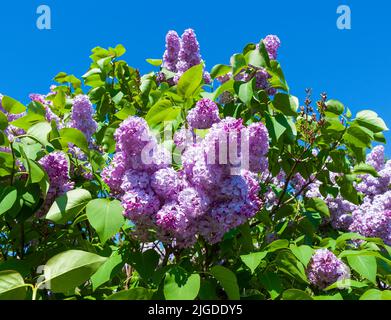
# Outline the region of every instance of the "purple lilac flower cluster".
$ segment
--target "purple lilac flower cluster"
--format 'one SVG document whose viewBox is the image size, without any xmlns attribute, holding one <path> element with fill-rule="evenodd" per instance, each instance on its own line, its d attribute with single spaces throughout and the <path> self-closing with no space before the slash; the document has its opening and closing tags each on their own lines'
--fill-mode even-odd
<svg viewBox="0 0 391 320">
<path fill-rule="evenodd" d="M 37 212 L 37 216 L 41 217 L 46 214 L 48 210 L 53 203 L 56 198 L 61 195 L 73 189 L 74 187 L 74 183 L 70 181 L 69 170 L 69 164 L 66 155 L 62 152 L 52 152 L 39 160 L 39 163 L 44 169 L 48 175 L 50 184 L 50 186 L 43 204 L 39 211 Z"/>
<path fill-rule="evenodd" d="M 229 118 L 220 121 L 216 107 L 209 101 L 201 100 L 197 107 L 202 109 L 206 108 L 213 116 L 215 121 L 207 122 L 203 112 L 188 114 L 194 127 L 211 128 L 205 138 L 197 141 L 186 139 L 185 128 L 181 132 L 184 137 L 175 139 L 183 150 L 182 159 L 183 168 L 176 172 L 168 161 L 155 160 L 155 154 L 151 154 L 149 150 L 159 150 L 160 146 L 142 118 L 131 117 L 124 121 L 115 133 L 116 145 L 116 153 L 110 165 L 104 169 L 103 178 L 110 188 L 112 194 L 122 200 L 125 216 L 135 223 L 138 236 L 145 240 L 148 240 L 148 229 L 155 229 L 160 240 L 182 247 L 190 247 L 200 235 L 210 243 L 219 242 L 226 232 L 240 225 L 257 213 L 262 204 L 258 196 L 259 184 L 256 175 L 264 166 L 269 146 L 267 130 L 261 122 L 245 127 L 240 120 Z M 240 160 L 233 163 L 219 159 L 221 145 L 218 139 L 232 143 L 236 149 L 234 153 Z M 241 144 L 245 136 L 248 140 L 250 156 L 248 160 L 250 167 L 246 169 L 241 167 L 240 159 L 241 153 Z M 165 152 L 157 152 L 158 158 Z M 150 159 L 142 158 L 149 154 Z M 211 156 L 215 161 L 209 162 Z"/>
<path fill-rule="evenodd" d="M 196 104 L 195 108 L 190 110 L 187 116 L 187 120 L 190 127 L 196 129 L 207 129 L 211 127 L 215 123 L 220 122 L 219 111 L 218 106 L 212 100 L 206 98 L 199 100 Z"/>
<path fill-rule="evenodd" d="M 87 95 L 77 95 L 73 100 L 73 105 L 71 111 L 71 119 L 69 125 L 70 127 L 75 128 L 83 132 L 86 137 L 87 141 L 91 144 L 92 135 L 96 132 L 98 126 L 97 122 L 93 119 L 93 115 L 94 111 L 91 103 Z"/>
<path fill-rule="evenodd" d="M 186 29 L 180 38 L 176 31 L 169 31 L 166 36 L 166 49 L 163 56 L 163 62 L 162 66 L 171 72 L 175 73 L 173 80 L 169 79 L 168 84 L 174 84 L 178 82 L 183 73 L 193 66 L 203 63 L 200 52 L 199 44 L 193 29 Z M 207 84 L 211 83 L 211 79 L 210 74 L 206 71 L 204 71 L 204 80 Z M 158 83 L 166 80 L 164 74 L 160 72 L 157 76 Z"/>
<path fill-rule="evenodd" d="M 330 220 L 332 227 L 339 230 L 355 232 L 367 237 L 377 237 L 382 239 L 387 244 L 391 244 L 391 193 L 390 189 L 391 181 L 391 161 L 385 161 L 384 146 L 377 146 L 367 156 L 366 163 L 374 167 L 378 173 L 377 177 L 367 174 L 360 176 L 361 181 L 356 185 L 356 189 L 360 192 L 364 194 L 364 202 L 360 205 L 356 205 L 344 199 L 339 195 L 336 197 L 329 195 L 325 198 L 321 195 L 319 189 L 321 182 L 317 180 L 310 184 L 305 191 L 305 196 L 308 198 L 320 197 L 325 201 L 329 208 L 331 216 Z M 292 180 L 292 188 L 298 190 L 308 182 L 298 174 Z M 331 173 L 330 178 L 334 184 L 337 174 Z"/>
<path fill-rule="evenodd" d="M 346 280 L 350 278 L 350 273 L 349 269 L 346 264 L 339 259 L 330 251 L 326 249 L 320 249 L 315 251 L 310 261 L 306 271 L 308 279 L 312 284 L 320 289 L 323 289 L 338 281 Z"/>
</svg>

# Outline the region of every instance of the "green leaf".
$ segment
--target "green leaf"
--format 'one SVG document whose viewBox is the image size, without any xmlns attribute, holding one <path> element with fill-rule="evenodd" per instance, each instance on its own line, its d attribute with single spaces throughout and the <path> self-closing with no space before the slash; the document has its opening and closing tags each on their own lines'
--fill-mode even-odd
<svg viewBox="0 0 391 320">
<path fill-rule="evenodd" d="M 290 143 L 294 142 L 296 140 L 297 132 L 295 124 L 287 117 L 280 113 L 277 114 L 271 117 L 269 114 L 265 114 L 266 121 L 266 125 L 273 143 L 276 144 L 283 137 L 285 142 Z"/>
<path fill-rule="evenodd" d="M 148 289 L 140 287 L 136 288 L 131 289 L 118 292 L 106 298 L 106 300 L 151 300 L 155 291 L 155 290 Z"/>
<path fill-rule="evenodd" d="M 315 212 L 319 212 L 321 214 L 326 217 L 330 217 L 330 214 L 329 209 L 325 201 L 320 198 L 310 198 L 306 200 L 306 202 L 305 206 L 307 210 Z"/>
<path fill-rule="evenodd" d="M 341 294 L 339 293 L 337 293 L 337 294 L 329 296 L 325 295 L 321 296 L 314 296 L 313 299 L 316 300 L 344 300 Z"/>
<path fill-rule="evenodd" d="M 245 57 L 241 54 L 234 54 L 231 58 L 231 63 L 233 70 L 233 74 L 234 76 L 238 74 L 247 64 Z"/>
<path fill-rule="evenodd" d="M 281 111 L 284 115 L 289 116 L 297 116 L 297 110 L 299 106 L 299 102 L 298 98 L 284 93 L 277 93 L 274 98 L 272 104 L 275 109 Z"/>
<path fill-rule="evenodd" d="M 0 196 L 0 216 L 5 213 L 12 208 L 17 200 L 18 196 L 18 192 L 16 188 L 11 186 L 7 186 L 1 191 Z"/>
<path fill-rule="evenodd" d="M 93 288 L 94 291 L 103 284 L 111 280 L 115 274 L 116 272 L 120 271 L 119 269 L 123 267 L 124 261 L 122 260 L 122 256 L 117 252 L 119 251 L 114 251 L 112 254 L 104 264 L 91 276 L 91 280 Z"/>
<path fill-rule="evenodd" d="M 339 289 L 356 288 L 361 288 L 366 287 L 369 285 L 361 282 L 349 279 L 344 279 L 342 280 L 338 281 L 324 289 L 324 291 L 327 291 L 335 289 Z"/>
<path fill-rule="evenodd" d="M 45 286 L 54 292 L 61 292 L 65 293 L 69 292 L 85 282 L 90 278 L 107 259 L 107 258 L 88 252 L 77 250 L 68 250 L 70 251 L 63 252 L 51 258 L 46 264 L 44 268 Z"/>
<path fill-rule="evenodd" d="M 347 259 L 350 266 L 350 267 L 363 277 L 369 280 L 373 283 L 376 284 L 376 280 L 377 268 L 376 258 L 372 256 L 348 256 Z"/>
<path fill-rule="evenodd" d="M 171 121 L 176 119 L 180 113 L 182 108 L 173 106 L 169 100 L 160 100 L 153 106 L 152 106 L 145 117 L 145 119 L 149 125 L 149 126 L 153 127 L 165 121 Z"/>
<path fill-rule="evenodd" d="M 8 112 L 12 114 L 18 114 L 22 113 L 26 111 L 26 107 L 23 104 L 16 100 L 8 96 L 3 96 L 1 103 L 3 108 Z"/>
<path fill-rule="evenodd" d="M 370 147 L 371 141 L 373 140 L 374 136 L 373 137 L 373 132 L 363 127 L 360 127 L 356 125 L 349 127 L 344 135 L 344 139 L 346 143 L 358 148 L 363 148 Z"/>
<path fill-rule="evenodd" d="M 89 153 L 89 149 L 87 140 L 85 136 L 80 130 L 73 128 L 64 128 L 60 130 L 59 131 L 60 136 L 59 140 L 64 149 L 68 149 L 68 144 L 71 143 L 75 145 L 81 149 L 84 153 L 88 155 Z"/>
<path fill-rule="evenodd" d="M 24 281 L 22 276 L 17 272 L 12 270 L 5 270 L 0 272 L 0 300 L 21 300 L 25 299 L 26 293 L 26 285 Z"/>
<path fill-rule="evenodd" d="M 94 199 L 88 203 L 86 207 L 86 211 L 88 219 L 92 226 L 97 232 L 99 236 L 101 243 L 104 243 L 118 232 L 124 223 L 123 208 L 119 200 L 115 200 L 111 201 L 110 199 Z"/>
<path fill-rule="evenodd" d="M 212 79 L 214 79 L 221 76 L 225 75 L 231 71 L 231 66 L 220 64 L 218 64 L 213 67 L 210 73 Z"/>
<path fill-rule="evenodd" d="M 159 262 L 160 257 L 158 253 L 153 249 L 150 249 L 144 252 L 135 252 L 131 254 L 131 261 L 132 265 L 143 279 L 148 280 L 154 276 L 157 267 Z"/>
<path fill-rule="evenodd" d="M 16 127 L 23 129 L 26 131 L 28 131 L 30 127 L 34 126 L 40 123 L 46 123 L 46 120 L 44 116 L 40 114 L 29 112 L 26 115 L 15 120 L 10 123 L 11 124 Z"/>
<path fill-rule="evenodd" d="M 313 300 L 313 299 L 310 295 L 305 292 L 301 290 L 295 289 L 289 289 L 283 292 L 282 299 L 285 300 Z"/>
<path fill-rule="evenodd" d="M 177 88 L 178 94 L 186 98 L 192 97 L 200 86 L 203 79 L 203 64 L 201 63 L 190 68 L 181 76 L 178 82 Z"/>
<path fill-rule="evenodd" d="M 307 266 L 314 252 L 314 251 L 311 247 L 306 245 L 302 245 L 298 247 L 297 246 L 292 244 L 291 246 L 290 244 L 290 248 L 292 252 L 296 257 L 296 258 L 300 260 L 301 264 L 302 262 L 304 266 Z"/>
<path fill-rule="evenodd" d="M 185 270 L 179 267 L 175 267 L 169 271 L 166 275 L 164 283 L 164 290 L 163 288 L 164 295 L 167 300 L 194 300 L 197 296 L 199 292 L 200 288 L 200 276 L 197 274 L 191 274 L 189 277 Z"/>
<path fill-rule="evenodd" d="M 0 130 L 4 130 L 6 129 L 8 125 L 8 121 L 7 117 L 4 113 L 0 111 Z"/>
<path fill-rule="evenodd" d="M 146 59 L 146 63 L 147 62 L 152 65 L 158 67 L 162 65 L 163 61 L 160 59 Z"/>
<path fill-rule="evenodd" d="M 330 100 L 326 102 L 327 112 L 330 112 L 334 114 L 339 115 L 343 114 L 345 108 L 343 104 L 340 101 L 336 100 Z"/>
<path fill-rule="evenodd" d="M 391 300 L 391 290 L 380 291 L 380 290 L 375 289 L 371 289 L 367 291 L 360 297 L 359 301 L 360 300 Z"/>
<path fill-rule="evenodd" d="M 383 133 L 381 132 L 377 133 L 375 133 L 374 136 L 374 140 L 381 143 L 386 143 L 386 139 Z"/>
<path fill-rule="evenodd" d="M 238 95 L 241 101 L 245 103 L 248 107 L 250 104 L 253 96 L 254 90 L 254 79 L 253 79 L 249 81 L 249 82 L 241 84 L 239 87 L 239 90 Z"/>
<path fill-rule="evenodd" d="M 279 239 L 277 240 L 276 240 L 267 246 L 266 249 L 269 252 L 273 252 L 281 249 L 286 248 L 289 246 L 289 241 L 285 239 Z"/>
<path fill-rule="evenodd" d="M 360 111 L 357 115 L 355 120 L 362 126 L 367 128 L 373 132 L 378 133 L 383 131 L 387 131 L 388 129 L 384 121 L 379 117 L 377 113 L 370 110 L 363 110 L 365 111 Z"/>
<path fill-rule="evenodd" d="M 237 281 L 236 275 L 230 270 L 222 266 L 217 265 L 217 266 L 212 267 L 210 271 L 213 276 L 218 280 L 225 291 L 227 295 L 230 300 L 239 300 L 240 298 L 239 287 Z"/>
<path fill-rule="evenodd" d="M 379 175 L 378 173 L 373 166 L 370 165 L 365 163 L 361 163 L 355 166 L 354 165 L 353 172 L 355 174 L 369 174 L 373 176 L 374 177 L 379 177 Z"/>
<path fill-rule="evenodd" d="M 260 281 L 270 295 L 271 299 L 275 299 L 282 293 L 284 288 L 282 284 L 281 279 L 276 273 L 269 272 L 264 274 L 260 276 Z"/>
<path fill-rule="evenodd" d="M 71 220 L 81 211 L 85 208 L 87 204 L 91 199 L 91 195 L 89 191 L 82 189 L 76 189 L 70 191 L 56 199 L 46 215 L 46 219 L 54 222 L 60 224 L 64 224 Z"/>
<path fill-rule="evenodd" d="M 261 40 L 259 48 L 260 49 L 256 48 L 246 53 L 245 57 L 248 64 L 255 67 L 266 67 L 266 66 L 270 67 L 270 60 L 266 52 L 266 56 L 264 52 L 266 50 L 264 46 L 264 44 Z"/>
<path fill-rule="evenodd" d="M 30 127 L 27 131 L 27 135 L 32 136 L 44 146 L 50 145 L 49 144 L 48 139 L 48 135 L 51 131 L 52 129 L 50 124 L 46 122 L 40 122 Z"/>
<path fill-rule="evenodd" d="M 244 264 L 250 269 L 252 274 L 253 274 L 255 270 L 260 264 L 262 260 L 266 257 L 267 253 L 268 252 L 256 252 L 246 255 L 241 255 L 240 257 Z"/>
</svg>

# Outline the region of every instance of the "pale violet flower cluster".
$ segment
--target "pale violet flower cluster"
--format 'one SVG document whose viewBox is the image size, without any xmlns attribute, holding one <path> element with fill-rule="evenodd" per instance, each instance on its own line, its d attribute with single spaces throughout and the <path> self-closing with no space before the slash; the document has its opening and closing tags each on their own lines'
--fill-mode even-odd
<svg viewBox="0 0 391 320">
<path fill-rule="evenodd" d="M 59 152 L 53 152 L 45 156 L 39 160 L 39 164 L 43 167 L 47 174 L 49 179 L 50 186 L 43 204 L 37 214 L 38 217 L 45 215 L 56 198 L 73 189 L 75 184 L 70 180 L 69 171 L 69 163 L 66 155 L 62 152 L 58 151 Z"/>
<path fill-rule="evenodd" d="M 189 111 L 187 118 L 188 123 L 191 128 L 198 129 L 207 129 L 211 127 L 215 123 L 220 122 L 219 111 L 218 107 L 211 99 L 204 98 L 197 102 L 195 107 Z"/>
<path fill-rule="evenodd" d="M 185 133 L 186 129 L 181 130 L 183 137 L 178 140 L 182 154 L 182 169 L 178 171 L 171 166 L 170 157 L 166 152 L 154 152 L 162 148 L 142 118 L 130 117 L 122 123 L 115 133 L 116 145 L 116 152 L 110 165 L 105 168 L 102 175 L 112 194 L 121 200 L 124 208 L 124 215 L 135 224 L 136 234 L 144 240 L 148 239 L 148 230 L 156 230 L 158 239 L 180 247 L 189 247 L 200 237 L 211 243 L 219 242 L 227 231 L 242 224 L 257 213 L 262 205 L 259 195 L 259 182 L 256 174 L 264 167 L 269 146 L 267 130 L 262 123 L 255 123 L 247 127 L 240 120 L 229 118 L 205 124 L 203 115 L 200 111 L 198 120 L 196 114 L 188 114 L 196 127 L 210 127 L 209 133 L 202 139 L 193 140 L 195 132 Z M 232 163 L 221 158 L 219 138 L 233 143 L 227 145 L 235 147 L 236 162 Z M 248 140 L 250 153 L 249 160 L 250 168 L 241 167 L 241 143 Z M 207 108 L 211 113 L 216 115 L 215 105 Z M 167 161 L 162 161 L 160 156 L 164 153 Z M 210 104 L 212 101 L 203 101 L 199 104 Z M 209 157 L 215 158 L 211 163 Z"/>
<path fill-rule="evenodd" d="M 177 33 L 178 32 L 172 30 L 167 33 L 166 38 L 166 49 L 163 56 L 163 62 L 162 67 L 175 74 L 173 78 L 167 79 L 165 75 L 161 72 L 157 75 L 158 82 L 167 81 L 170 85 L 177 83 L 184 72 L 196 65 L 204 63 L 201 57 L 199 44 L 193 29 L 186 29 L 180 38 Z M 204 71 L 204 82 L 208 84 L 212 81 L 210 75 L 207 71 Z"/>
<path fill-rule="evenodd" d="M 391 245 L 391 192 L 390 188 L 391 182 L 391 161 L 385 161 L 384 146 L 377 146 L 367 156 L 366 163 L 374 167 L 378 174 L 377 178 L 369 174 L 360 175 L 360 182 L 356 185 L 356 189 L 364 195 L 364 202 L 360 205 L 356 205 L 346 200 L 340 195 L 334 197 L 330 195 L 323 197 L 319 190 L 321 182 L 313 179 L 313 181 L 305 190 L 304 195 L 308 198 L 322 198 L 326 203 L 330 211 L 331 217 L 330 221 L 333 228 L 339 230 L 355 232 L 367 237 L 376 237 L 380 238 L 387 244 Z M 296 191 L 301 189 L 310 180 L 306 180 L 297 174 L 291 182 L 292 188 Z M 335 180 L 338 175 L 332 172 L 330 175 L 331 182 L 335 184 Z"/>
<path fill-rule="evenodd" d="M 70 127 L 75 128 L 83 132 L 88 142 L 91 144 L 92 135 L 96 132 L 98 126 L 97 122 L 93 118 L 94 110 L 88 96 L 84 95 L 78 95 L 73 99 L 73 103 L 70 116 L 71 118 L 69 125 Z"/>
<path fill-rule="evenodd" d="M 338 258 L 330 251 L 327 249 L 320 249 L 315 251 L 308 265 L 306 270 L 307 276 L 311 284 L 319 288 L 320 289 L 324 289 L 329 286 L 338 281 L 346 280 L 350 278 L 350 271 L 346 264 Z"/>
</svg>

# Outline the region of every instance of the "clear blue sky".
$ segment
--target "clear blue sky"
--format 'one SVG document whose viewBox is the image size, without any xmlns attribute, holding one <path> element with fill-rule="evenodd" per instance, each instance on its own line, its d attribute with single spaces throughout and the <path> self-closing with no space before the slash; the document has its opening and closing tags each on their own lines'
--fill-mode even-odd
<svg viewBox="0 0 391 320">
<path fill-rule="evenodd" d="M 278 34 L 282 41 L 280 59 L 293 94 L 303 99 L 305 88 L 312 87 L 316 96 L 323 91 L 328 91 L 329 97 L 341 100 L 354 111 L 369 108 L 379 113 L 391 128 L 391 80 L 391 41 L 389 33 L 391 29 L 391 5 L 389 1 L 328 0 L 316 1 L 301 0 L 276 2 L 259 0 L 249 1 L 198 1 L 192 4 L 181 1 L 142 1 L 120 0 L 115 1 L 87 0 L 40 0 L 16 1 L 1 1 L 0 8 L 1 12 L 0 91 L 25 102 L 30 92 L 46 93 L 54 77 L 60 70 L 80 76 L 88 69 L 90 50 L 95 46 L 114 46 L 121 42 L 128 50 L 125 58 L 131 66 L 140 68 L 143 73 L 153 69 L 145 62 L 145 58 L 160 58 L 164 50 L 164 38 L 167 30 L 174 29 L 181 33 L 188 27 L 195 28 L 201 47 L 202 55 L 209 68 L 218 63 L 228 63 L 232 53 L 239 52 L 247 42 L 256 42 L 266 34 Z M 36 8 L 42 4 L 49 5 L 52 11 L 52 30 L 39 31 L 36 27 Z M 342 31 L 336 28 L 337 7 L 343 4 L 349 5 L 352 11 L 352 30 Z M 391 134 L 387 134 L 388 140 L 391 141 Z"/>
</svg>

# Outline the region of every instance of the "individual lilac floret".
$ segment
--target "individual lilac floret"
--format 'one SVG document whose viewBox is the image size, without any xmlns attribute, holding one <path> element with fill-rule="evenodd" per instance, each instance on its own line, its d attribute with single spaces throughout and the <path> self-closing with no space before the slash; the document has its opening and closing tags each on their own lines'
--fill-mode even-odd
<svg viewBox="0 0 391 320">
<path fill-rule="evenodd" d="M 195 107 L 188 112 L 187 120 L 190 126 L 195 129 L 209 129 L 215 123 L 220 122 L 219 111 L 218 106 L 211 100 L 207 98 L 203 98 L 197 102 Z"/>
<path fill-rule="evenodd" d="M 164 52 L 163 59 L 163 67 L 173 72 L 177 72 L 177 69 L 178 57 L 181 47 L 181 40 L 176 31 L 171 31 L 167 32 L 166 39 L 166 51 Z"/>
<path fill-rule="evenodd" d="M 267 35 L 263 41 L 264 43 L 270 59 L 275 60 L 277 59 L 278 52 L 279 46 L 280 48 L 281 43 L 280 39 L 275 35 Z"/>
<path fill-rule="evenodd" d="M 172 200 L 176 200 L 179 192 L 182 186 L 182 182 L 178 172 L 171 168 L 165 168 L 157 171 L 152 175 L 151 180 L 151 184 L 152 188 L 158 196 L 164 199 Z"/>
<path fill-rule="evenodd" d="M 87 95 L 79 95 L 74 98 L 71 112 L 71 116 L 70 127 L 75 128 L 79 130 L 84 133 L 86 137 L 88 142 L 91 142 L 92 135 L 96 132 L 97 128 L 97 122 L 93 119 L 93 115 L 94 111 L 91 103 Z"/>
<path fill-rule="evenodd" d="M 310 282 L 315 286 L 321 289 L 323 289 L 338 281 L 345 280 L 350 278 L 350 273 L 349 269 L 346 264 L 339 259 L 330 251 L 326 249 L 318 249 L 314 254 L 311 259 L 307 268 L 307 276 Z"/>
</svg>

